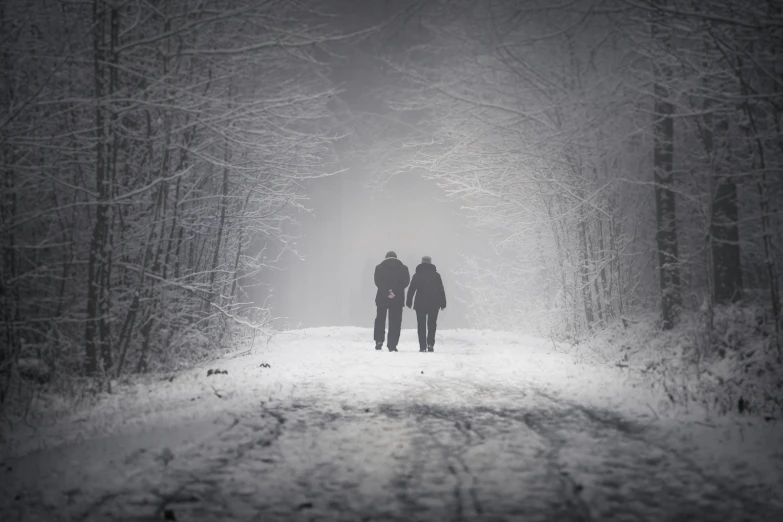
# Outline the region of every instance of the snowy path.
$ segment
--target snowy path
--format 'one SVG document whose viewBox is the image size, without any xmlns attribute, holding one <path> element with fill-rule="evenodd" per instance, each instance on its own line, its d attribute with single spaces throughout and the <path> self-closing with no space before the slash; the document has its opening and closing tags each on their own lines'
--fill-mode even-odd
<svg viewBox="0 0 783 522">
<path fill-rule="evenodd" d="M 643 414 L 652 398 L 623 384 L 616 370 L 576 364 L 546 341 L 507 334 L 466 331 L 442 332 L 435 353 L 421 354 L 415 351 L 414 332 L 403 332 L 399 353 L 374 352 L 368 329 L 330 328 L 283 334 L 257 354 L 215 364 L 229 374 L 207 377 L 205 368 L 128 393 L 124 410 L 110 409 L 77 419 L 86 425 L 100 421 L 112 435 L 35 452 L 3 463 L 1 507 L 4 520 L 163 520 L 167 512 L 180 520 L 783 520 L 783 475 L 780 470 L 781 430 L 776 425 L 745 425 L 741 441 L 729 424 L 707 428 L 687 421 L 667 422 Z M 61 422 L 38 436 L 69 438 Z M 126 424 L 136 414 L 136 424 Z"/>
</svg>

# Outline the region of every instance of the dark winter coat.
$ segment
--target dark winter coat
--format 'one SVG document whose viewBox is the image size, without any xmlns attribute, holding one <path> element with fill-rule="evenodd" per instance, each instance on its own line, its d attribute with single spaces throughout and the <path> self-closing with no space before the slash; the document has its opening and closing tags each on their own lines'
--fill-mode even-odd
<svg viewBox="0 0 783 522">
<path fill-rule="evenodd" d="M 377 306 L 396 307 L 402 307 L 405 302 L 405 288 L 410 284 L 410 276 L 408 268 L 399 260 L 395 258 L 388 258 L 376 266 L 374 276 L 375 285 L 378 288 L 375 301 Z M 393 299 L 388 296 L 391 290 L 394 295 Z"/>
<path fill-rule="evenodd" d="M 417 310 L 433 311 L 438 309 L 446 307 L 446 296 L 441 276 L 436 270 L 436 266 L 429 263 L 422 263 L 417 266 L 415 273 L 411 281 L 407 301 L 407 306 L 411 307 L 415 295 L 415 303 L 412 307 Z"/>
</svg>

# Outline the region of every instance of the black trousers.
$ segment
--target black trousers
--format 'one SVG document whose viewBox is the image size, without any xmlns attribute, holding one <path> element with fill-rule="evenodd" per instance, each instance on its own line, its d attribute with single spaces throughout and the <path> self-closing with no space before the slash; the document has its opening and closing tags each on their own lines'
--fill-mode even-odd
<svg viewBox="0 0 783 522">
<path fill-rule="evenodd" d="M 383 306 L 377 306 L 377 312 L 374 327 L 374 339 L 376 343 L 383 343 L 385 336 L 386 316 L 388 310 L 389 326 L 387 348 L 396 348 L 399 340 L 401 328 L 403 306 L 398 306 L 389 307 Z"/>
<path fill-rule="evenodd" d="M 433 310 L 416 310 L 417 317 L 418 335 L 420 349 L 426 349 L 428 345 L 430 346 L 434 346 L 437 323 L 437 319 L 439 310 L 437 308 Z"/>
</svg>

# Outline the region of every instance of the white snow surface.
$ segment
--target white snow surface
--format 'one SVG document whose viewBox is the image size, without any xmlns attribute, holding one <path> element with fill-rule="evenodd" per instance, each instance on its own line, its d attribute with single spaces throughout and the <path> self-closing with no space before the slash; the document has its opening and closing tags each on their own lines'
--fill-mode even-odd
<svg viewBox="0 0 783 522">
<path fill-rule="evenodd" d="M 578 363 L 567 353 L 569 346 L 506 331 L 439 330 L 434 353 L 419 353 L 415 330 L 403 330 L 398 353 L 375 351 L 370 328 L 329 327 L 283 332 L 268 341 L 260 339 L 249 354 L 229 358 L 185 371 L 117 387 L 92 407 L 43 426 L 21 427 L 7 435 L 0 457 L 0 519 L 5 520 L 162 520 L 167 510 L 179 520 L 523 520 L 783 520 L 783 430 L 779 419 L 770 422 L 745 416 L 709 418 L 701 411 L 664 415 L 657 394 L 626 382 L 622 370 L 610 365 Z M 206 376 L 210 368 L 229 373 Z"/>
</svg>

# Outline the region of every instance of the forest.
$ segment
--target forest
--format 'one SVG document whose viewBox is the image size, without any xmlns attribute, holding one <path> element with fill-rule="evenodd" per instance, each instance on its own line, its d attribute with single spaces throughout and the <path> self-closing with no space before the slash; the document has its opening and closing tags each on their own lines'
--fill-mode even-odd
<svg viewBox="0 0 783 522">
<path fill-rule="evenodd" d="M 26 412 L 41 387 L 64 396 L 109 391 L 117 380 L 205 361 L 249 339 L 274 337 L 274 307 L 253 292 L 292 255 L 297 212 L 307 207 L 308 181 L 341 174 L 347 158 L 366 164 L 366 184 L 380 187 L 396 176 L 418 171 L 460 205 L 470 223 L 489 237 L 500 262 L 489 265 L 469 251 L 456 283 L 469 292 L 469 312 L 475 328 L 530 331 L 575 345 L 612 335 L 619 347 L 642 328 L 661 350 L 661 360 L 641 371 L 676 374 L 667 384 L 672 402 L 710 365 L 730 361 L 730 375 L 709 382 L 712 388 L 734 386 L 757 411 L 780 411 L 783 399 L 783 323 L 781 271 L 783 232 L 783 3 L 779 0 L 525 0 L 409 0 L 349 23 L 330 2 L 266 0 L 6 0 L 0 4 L 0 347 L 0 400 L 9 411 Z M 373 89 L 384 101 L 383 110 L 354 113 L 329 69 L 342 58 L 334 46 L 358 46 L 377 57 L 391 81 Z"/>
</svg>

